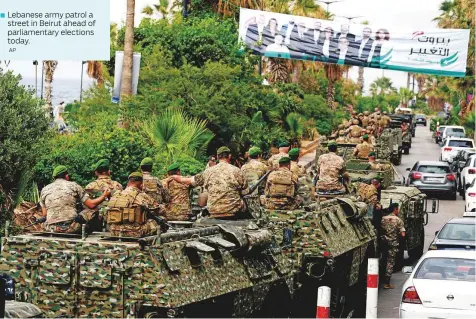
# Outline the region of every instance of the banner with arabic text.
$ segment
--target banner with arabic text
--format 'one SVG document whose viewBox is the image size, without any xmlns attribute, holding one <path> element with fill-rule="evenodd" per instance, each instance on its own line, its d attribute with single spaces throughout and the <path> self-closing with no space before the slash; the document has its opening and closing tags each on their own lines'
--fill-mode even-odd
<svg viewBox="0 0 476 319">
<path fill-rule="evenodd" d="M 239 38 L 255 54 L 270 57 L 293 59 L 357 66 L 448 76 L 460 77 L 465 76 L 470 30 L 462 29 L 416 29 L 394 28 L 356 24 L 351 24 L 269 12 L 240 8 Z"/>
</svg>

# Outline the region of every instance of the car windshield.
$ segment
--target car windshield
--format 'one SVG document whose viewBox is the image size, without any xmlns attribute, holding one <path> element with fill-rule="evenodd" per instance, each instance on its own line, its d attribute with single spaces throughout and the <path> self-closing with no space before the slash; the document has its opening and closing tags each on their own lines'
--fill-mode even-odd
<svg viewBox="0 0 476 319">
<path fill-rule="evenodd" d="M 437 235 L 438 239 L 455 240 L 460 240 L 475 241 L 475 236 L 476 224 L 465 224 L 447 223 L 443 228 Z"/>
<path fill-rule="evenodd" d="M 456 281 L 475 281 L 475 260 L 458 258 L 440 257 L 442 258 L 428 258 L 423 261 L 419 267 L 415 275 L 415 279 L 447 280 Z"/>
<path fill-rule="evenodd" d="M 472 141 L 460 140 L 449 140 L 447 146 L 459 147 L 466 148 L 474 148 L 473 143 Z"/>
<path fill-rule="evenodd" d="M 420 172 L 437 174 L 441 174 L 450 173 L 450 168 L 447 166 L 426 165 L 423 165 L 418 167 L 418 171 Z"/>
</svg>

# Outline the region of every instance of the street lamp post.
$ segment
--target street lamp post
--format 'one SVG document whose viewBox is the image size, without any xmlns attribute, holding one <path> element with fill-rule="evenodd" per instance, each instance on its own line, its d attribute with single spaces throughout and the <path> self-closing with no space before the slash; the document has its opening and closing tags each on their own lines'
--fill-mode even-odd
<svg viewBox="0 0 476 319">
<path fill-rule="evenodd" d="M 43 93 L 44 81 L 43 83 L 44 79 L 44 61 L 42 61 L 42 70 L 41 85 L 41 94 L 40 98 L 43 99 Z"/>
<path fill-rule="evenodd" d="M 325 1 L 317 0 L 317 2 L 321 2 L 326 4 L 327 5 L 326 10 L 327 13 L 329 13 L 329 5 L 337 2 L 341 2 L 345 0 L 329 0 Z"/>
<path fill-rule="evenodd" d="M 360 18 L 364 16 L 338 16 L 344 18 L 345 18 L 349 20 L 349 25 L 353 19 Z"/>
<path fill-rule="evenodd" d="M 85 64 L 89 61 L 82 61 L 81 70 L 81 76 L 80 93 L 80 103 L 82 103 L 82 99 L 83 83 L 84 64 Z"/>
<path fill-rule="evenodd" d="M 37 83 L 38 85 L 37 80 L 38 76 L 37 74 L 37 70 L 38 62 L 39 61 L 35 60 L 34 59 L 33 64 L 35 67 L 35 97 L 37 97 Z"/>
</svg>

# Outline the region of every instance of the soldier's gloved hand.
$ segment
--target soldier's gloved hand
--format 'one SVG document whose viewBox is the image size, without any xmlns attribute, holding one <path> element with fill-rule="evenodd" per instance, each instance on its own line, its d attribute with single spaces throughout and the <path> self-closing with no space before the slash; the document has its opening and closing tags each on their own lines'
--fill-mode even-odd
<svg viewBox="0 0 476 319">
<path fill-rule="evenodd" d="M 87 222 L 83 217 L 83 216 L 79 214 L 75 217 L 74 222 L 76 222 L 81 224 L 85 224 Z"/>
</svg>

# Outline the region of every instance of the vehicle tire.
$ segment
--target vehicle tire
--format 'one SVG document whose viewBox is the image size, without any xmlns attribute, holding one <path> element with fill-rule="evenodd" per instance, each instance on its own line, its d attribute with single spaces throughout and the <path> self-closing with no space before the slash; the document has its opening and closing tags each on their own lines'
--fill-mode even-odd
<svg viewBox="0 0 476 319">
<path fill-rule="evenodd" d="M 410 148 L 406 148 L 406 150 L 405 148 L 403 153 L 406 155 L 408 155 L 410 150 L 408 149 Z"/>
<path fill-rule="evenodd" d="M 463 180 L 462 190 L 462 194 L 461 195 L 463 200 L 465 200 L 465 193 L 466 189 L 465 184 L 466 186 L 465 180 Z"/>
<path fill-rule="evenodd" d="M 427 123 L 424 123 L 425 128 L 427 125 Z"/>
<path fill-rule="evenodd" d="M 422 223 L 420 230 L 420 241 L 418 245 L 419 246 L 417 246 L 411 250 L 408 250 L 408 254 L 412 261 L 417 261 L 423 254 L 424 249 L 424 245 L 425 233 L 423 224 Z"/>
<path fill-rule="evenodd" d="M 464 196 L 464 191 L 462 186 L 460 182 L 459 181 L 458 189 L 460 196 Z"/>
<path fill-rule="evenodd" d="M 272 288 L 267 294 L 259 311 L 255 311 L 252 315 L 252 317 L 267 318 L 278 318 L 280 317 L 289 318 L 291 314 L 291 308 L 292 302 L 290 294 L 286 284 L 283 283 L 279 285 Z"/>
<path fill-rule="evenodd" d="M 456 191 L 452 194 L 451 194 L 449 199 L 455 201 L 457 198 L 457 192 Z"/>
</svg>

